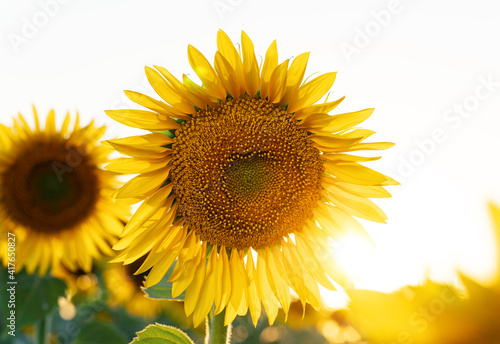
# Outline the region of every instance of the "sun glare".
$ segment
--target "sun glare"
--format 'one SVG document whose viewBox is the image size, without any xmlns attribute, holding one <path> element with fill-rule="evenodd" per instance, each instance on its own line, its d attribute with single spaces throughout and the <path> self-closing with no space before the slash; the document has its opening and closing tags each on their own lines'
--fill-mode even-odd
<svg viewBox="0 0 500 344">
<path fill-rule="evenodd" d="M 344 271 L 355 283 L 368 273 L 373 257 L 376 253 L 376 248 L 369 242 L 367 240 L 355 235 L 349 235 L 341 239 L 333 253 L 335 258 L 340 266 Z"/>
</svg>

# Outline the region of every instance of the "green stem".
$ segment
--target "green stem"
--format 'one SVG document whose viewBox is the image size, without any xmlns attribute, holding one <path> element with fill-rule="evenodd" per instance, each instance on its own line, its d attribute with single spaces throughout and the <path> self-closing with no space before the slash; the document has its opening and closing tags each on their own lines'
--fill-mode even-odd
<svg viewBox="0 0 500 344">
<path fill-rule="evenodd" d="M 48 335 L 50 333 L 52 325 L 52 313 L 54 312 L 50 312 L 43 318 L 42 318 L 38 324 L 37 329 L 38 340 L 38 344 L 46 344 Z"/>
<path fill-rule="evenodd" d="M 38 344 L 45 344 L 46 332 L 46 320 L 44 316 L 39 322 L 37 326 Z"/>
<path fill-rule="evenodd" d="M 208 316 L 207 323 L 207 331 L 206 335 L 205 344 L 229 344 L 231 336 L 231 323 L 227 326 L 224 325 L 225 311 L 224 309 L 222 312 L 214 316 L 212 311 Z"/>
</svg>

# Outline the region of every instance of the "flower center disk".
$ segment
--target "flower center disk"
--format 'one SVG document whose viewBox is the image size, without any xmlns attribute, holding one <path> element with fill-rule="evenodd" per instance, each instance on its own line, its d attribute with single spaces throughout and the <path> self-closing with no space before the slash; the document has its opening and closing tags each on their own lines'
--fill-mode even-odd
<svg viewBox="0 0 500 344">
<path fill-rule="evenodd" d="M 4 192 L 3 202 L 10 216 L 18 223 L 39 232 L 57 232 L 71 228 L 87 218 L 95 208 L 98 197 L 98 180 L 93 167 L 89 165 L 85 156 L 79 155 L 75 148 L 66 149 L 64 141 L 57 142 L 43 141 L 31 143 L 19 154 L 17 159 L 4 173 L 2 188 Z"/>
<path fill-rule="evenodd" d="M 300 232 L 306 220 L 312 217 L 312 211 L 321 196 L 321 179 L 324 169 L 319 152 L 313 145 L 306 132 L 298 128 L 291 114 L 263 100 L 244 97 L 235 100 L 231 99 L 219 107 L 200 111 L 177 132 L 174 144 L 173 167 L 170 176 L 179 204 L 179 211 L 185 218 L 190 228 L 209 243 L 237 249 L 258 248 L 279 244 L 285 234 Z"/>
</svg>

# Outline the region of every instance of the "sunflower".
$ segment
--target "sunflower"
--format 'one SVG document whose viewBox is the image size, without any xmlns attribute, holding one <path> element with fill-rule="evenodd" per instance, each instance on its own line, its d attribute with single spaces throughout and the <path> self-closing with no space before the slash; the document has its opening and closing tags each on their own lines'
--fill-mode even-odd
<svg viewBox="0 0 500 344">
<path fill-rule="evenodd" d="M 460 344 L 469 344 L 473 343 L 490 344 L 500 343 L 500 319 L 498 315 L 500 311 L 500 265 L 498 265 L 498 271 L 493 281 L 487 285 L 482 285 L 461 273 L 460 277 L 464 290 L 449 285 L 433 282 L 429 280 L 419 286 L 406 286 L 395 293 L 389 294 L 364 290 L 351 290 L 347 293 L 351 299 L 350 306 L 351 315 L 350 320 L 371 343 Z M 494 222 L 497 252 L 500 252 L 500 208 L 490 202 L 490 211 Z M 500 263 L 500 254 L 496 259 Z"/>
<path fill-rule="evenodd" d="M 122 221 L 126 220 L 129 213 L 129 206 L 121 203 L 114 204 L 110 197 L 118 184 L 115 173 L 101 169 L 111 151 L 108 147 L 98 145 L 97 141 L 103 135 L 105 127 L 95 128 L 93 122 L 81 129 L 77 115 L 73 130 L 68 130 L 71 119 L 68 113 L 60 130 L 56 129 L 54 110 L 48 114 L 44 130 L 41 129 L 36 109 L 34 108 L 35 129 L 31 128 L 22 115 L 15 119 L 13 129 L 0 124 L 0 219 L 2 238 L 6 238 L 8 232 L 16 236 L 15 257 L 16 271 L 26 267 L 27 272 L 31 274 L 38 269 L 39 275 L 44 275 L 49 268 L 56 269 L 62 265 L 72 271 L 81 269 L 85 272 L 91 272 L 93 258 L 99 258 L 102 254 L 109 255 L 113 254 L 111 247 L 116 241 L 123 228 Z M 8 261 L 5 253 L 2 258 L 6 266 Z M 1 251 L 7 252 L 6 248 Z"/>
<path fill-rule="evenodd" d="M 142 258 L 130 265 L 124 266 L 120 264 L 113 264 L 107 267 L 103 274 L 104 281 L 106 288 L 109 292 L 108 304 L 114 308 L 123 305 L 129 314 L 135 316 L 139 316 L 147 318 L 154 318 L 160 314 L 166 301 L 160 301 L 148 299 L 142 290 L 145 274 L 134 275 L 134 273 L 140 266 L 143 260 Z"/>
<path fill-rule="evenodd" d="M 386 149 L 393 143 L 367 143 L 361 142 L 375 132 L 364 129 L 351 129 L 371 115 L 373 109 L 331 116 L 327 114 L 344 99 L 316 104 L 330 89 L 335 79 L 335 73 L 327 73 L 303 83 L 309 53 L 300 54 L 292 61 L 278 62 L 276 41 L 269 46 L 261 69 L 257 62 L 252 42 L 243 31 L 240 54 L 223 30 L 218 32 L 214 68 L 196 48 L 188 46 L 189 62 L 202 82 L 201 87 L 184 74 L 181 82 L 163 67 L 145 68 L 148 80 L 163 101 L 132 91 L 125 91 L 128 98 L 150 110 L 110 110 L 105 112 L 112 118 L 128 126 L 149 130 L 150 134 L 108 141 L 117 151 L 132 158 L 118 158 L 106 167 L 114 172 L 138 174 L 115 193 L 114 197 L 143 201 L 125 228 L 120 240 L 114 248 L 121 251 L 114 261 L 129 264 L 142 255 L 149 255 L 137 273 L 151 269 L 146 281 L 147 287 L 157 284 L 171 266 L 176 264 L 170 278 L 174 298 L 185 291 L 185 310 L 187 315 L 193 314 L 194 325 L 201 323 L 214 304 L 214 315 L 225 310 L 225 324 L 249 310 L 255 325 L 259 317 L 262 303 L 271 324 L 275 321 L 279 305 L 288 313 L 291 287 L 303 302 L 320 308 L 319 284 L 333 290 L 331 278 L 341 284 L 346 280 L 331 257 L 331 243 L 346 231 L 368 236 L 353 216 L 384 223 L 387 216 L 367 197 L 390 197 L 382 186 L 396 184 L 394 180 L 359 164 L 376 159 L 345 154 L 352 151 Z"/>
<path fill-rule="evenodd" d="M 500 294 L 498 289 L 485 287 L 465 276 L 461 277 L 469 297 L 464 297 L 463 292 L 452 286 L 429 281 L 419 286 L 407 286 L 392 294 L 385 294 L 378 292 L 362 290 L 355 290 L 348 292 L 351 299 L 352 322 L 369 341 L 374 344 L 393 343 L 438 344 L 469 344 L 473 343 L 490 344 L 500 343 L 500 322 L 497 315 L 500 310 Z"/>
<path fill-rule="evenodd" d="M 90 272 L 86 272 L 81 269 L 77 269 L 76 271 L 71 271 L 63 265 L 61 265 L 55 269 L 51 270 L 52 275 L 57 278 L 65 281 L 67 286 L 67 296 L 72 299 L 75 295 L 77 298 L 81 297 L 85 299 L 94 299 L 102 292 L 100 288 L 97 273 L 96 265 L 95 263 Z"/>
<path fill-rule="evenodd" d="M 145 257 L 143 257 L 129 265 L 124 266 L 120 264 L 111 264 L 107 266 L 103 273 L 104 284 L 109 293 L 108 304 L 113 308 L 123 306 L 130 315 L 146 318 L 154 318 L 164 314 L 170 315 L 170 318 L 175 320 L 178 325 L 185 327 L 191 325 L 189 319 L 184 316 L 183 307 L 181 302 L 150 299 L 145 294 L 143 290 L 144 280 L 148 272 L 140 274 L 134 274 L 144 261 Z"/>
</svg>

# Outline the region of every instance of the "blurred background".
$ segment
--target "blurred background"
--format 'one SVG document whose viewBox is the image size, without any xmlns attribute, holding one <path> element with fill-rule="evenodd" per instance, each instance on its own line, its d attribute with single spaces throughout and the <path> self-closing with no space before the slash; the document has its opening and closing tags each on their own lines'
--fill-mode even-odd
<svg viewBox="0 0 500 344">
<path fill-rule="evenodd" d="M 396 146 L 383 153 L 383 158 L 367 165 L 400 181 L 402 186 L 389 188 L 394 198 L 376 200 L 389 217 L 388 224 L 363 223 L 374 239 L 377 249 L 371 248 L 357 238 L 347 238 L 335 255 L 355 280 L 357 288 L 389 292 L 410 284 L 418 284 L 428 277 L 436 281 L 459 285 L 457 269 L 483 283 L 490 281 L 497 270 L 496 250 L 487 200 L 500 204 L 500 164 L 497 152 L 500 147 L 500 47 L 498 43 L 500 3 L 484 0 L 433 1 L 427 0 L 313 1 L 215 0 L 191 1 L 130 0 L 86 1 L 65 0 L 13 1 L 2 0 L 0 4 L 0 123 L 11 126 L 11 117 L 20 112 L 31 120 L 32 104 L 43 114 L 54 108 L 61 123 L 65 112 L 79 112 L 84 123 L 94 118 L 97 124 L 108 126 L 107 139 L 141 133 L 108 119 L 103 110 L 134 107 L 121 91 L 132 90 L 155 96 L 145 77 L 144 66 L 161 65 L 178 77 L 185 73 L 194 77 L 187 59 L 187 44 L 194 45 L 211 61 L 216 50 L 216 34 L 219 28 L 225 30 L 235 43 L 240 41 L 241 30 L 246 31 L 255 44 L 255 53 L 263 57 L 271 41 L 277 39 L 280 62 L 306 51 L 312 52 L 306 74 L 338 71 L 331 97 L 338 98 L 345 95 L 346 99 L 333 113 L 349 112 L 375 106 L 374 115 L 361 126 L 377 131 L 372 140 L 396 142 Z M 346 306 L 345 292 L 323 292 L 324 301 L 332 309 Z M 271 343 L 279 328 L 265 334 Z"/>
</svg>

